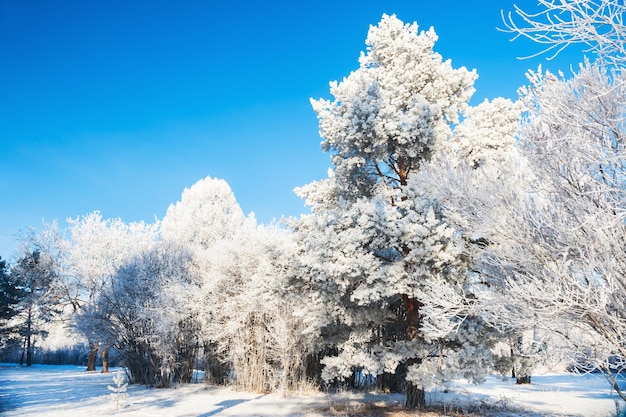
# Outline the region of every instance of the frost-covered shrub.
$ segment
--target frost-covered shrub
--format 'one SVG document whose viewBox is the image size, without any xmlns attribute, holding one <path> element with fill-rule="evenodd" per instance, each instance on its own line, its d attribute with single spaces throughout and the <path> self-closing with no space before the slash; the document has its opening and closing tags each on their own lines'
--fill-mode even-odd
<svg viewBox="0 0 626 417">
<path fill-rule="evenodd" d="M 208 380 L 219 383 L 232 382 L 246 390 L 263 392 L 296 388 L 303 381 L 307 339 L 302 336 L 301 321 L 293 312 L 293 306 L 283 296 L 283 270 L 290 260 L 291 241 L 289 233 L 277 226 L 258 226 L 253 216 L 244 215 L 227 183 L 221 179 L 205 178 L 184 191 L 180 201 L 170 207 L 163 221 L 163 235 L 166 240 L 185 247 L 193 257 L 193 262 L 198 272 L 199 286 L 192 296 L 192 308 L 200 326 L 198 335 L 205 352 Z"/>
<path fill-rule="evenodd" d="M 185 249 L 172 244 L 163 243 L 156 246 L 148 252 L 139 255 L 120 268 L 115 276 L 111 290 L 104 293 L 100 299 L 102 311 L 106 312 L 106 330 L 131 376 L 131 382 L 148 385 L 168 386 L 173 382 L 190 382 L 198 346 L 198 324 L 193 311 L 189 306 L 189 301 L 199 284 L 191 267 L 191 258 Z"/>
</svg>

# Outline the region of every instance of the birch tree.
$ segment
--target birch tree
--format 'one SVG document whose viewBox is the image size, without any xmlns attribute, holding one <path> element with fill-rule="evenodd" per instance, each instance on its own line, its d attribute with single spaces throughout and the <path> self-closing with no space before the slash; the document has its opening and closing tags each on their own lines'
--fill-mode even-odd
<svg viewBox="0 0 626 417">
<path fill-rule="evenodd" d="M 500 291 L 502 270 L 487 262 L 484 254 L 505 244 L 514 235 L 521 246 L 524 239 L 519 236 L 521 227 L 515 223 L 518 213 L 509 211 L 508 207 L 529 192 L 534 177 L 520 150 L 518 138 L 524 103 L 520 100 L 513 102 L 507 99 L 497 98 L 469 109 L 463 122 L 457 125 L 444 153 L 435 160 L 423 167 L 418 176 L 418 181 L 428 187 L 444 208 L 447 217 L 463 235 L 472 259 L 471 269 L 489 290 L 481 293 L 481 303 L 489 308 L 480 315 L 501 331 L 503 341 L 508 341 L 512 357 L 499 360 L 499 370 L 504 373 L 511 370 L 518 383 L 530 383 L 532 370 L 541 361 L 546 359 L 546 341 L 541 339 L 545 333 L 532 321 L 508 317 L 513 314 L 509 307 L 517 301 Z M 520 256 L 519 261 L 523 265 L 522 252 L 518 252 Z M 530 310 L 534 307 L 529 303 L 525 309 Z M 496 314 L 494 305 L 500 306 Z"/>
<path fill-rule="evenodd" d="M 119 219 L 104 219 L 100 212 L 96 211 L 68 221 L 70 235 L 64 246 L 67 253 L 66 268 L 67 287 L 74 288 L 72 301 L 76 314 L 74 318 L 75 329 L 86 337 L 89 345 L 88 371 L 94 371 L 98 352 L 102 355 L 102 372 L 108 372 L 108 349 L 111 343 L 103 334 L 102 321 L 106 319 L 106 314 L 98 308 L 98 296 L 111 285 L 113 277 L 124 263 L 151 247 L 158 238 L 159 225 L 140 222 L 128 224 Z"/>
<path fill-rule="evenodd" d="M 625 283 L 624 278 L 625 198 L 624 117 L 626 105 L 625 79 L 621 72 L 609 70 L 600 63 L 585 62 L 572 78 L 539 71 L 529 73 L 529 86 L 522 90 L 522 100 L 527 110 L 520 129 L 516 149 L 518 153 L 517 169 L 509 172 L 506 181 L 489 181 L 489 174 L 475 170 L 466 170 L 462 175 L 443 177 L 433 169 L 431 182 L 445 185 L 445 205 L 467 232 L 483 237 L 488 243 L 475 258 L 475 267 L 492 286 L 482 313 L 487 320 L 505 329 L 522 329 L 531 327 L 562 345 L 561 353 L 574 362 L 580 362 L 579 369 L 599 369 L 625 399 L 616 382 L 611 357 L 625 355 L 624 330 Z"/>
<path fill-rule="evenodd" d="M 579 351 L 573 357 L 584 357 L 602 370 L 609 379 L 614 378 L 607 360 L 611 354 L 626 355 L 623 327 L 626 319 L 623 314 L 625 258 L 623 244 L 626 231 L 624 226 L 626 178 L 624 149 L 625 79 L 621 73 L 609 71 L 604 66 L 584 63 L 572 78 L 537 72 L 530 74 L 530 87 L 525 91 L 524 98 L 530 111 L 520 134 L 526 157 L 535 178 L 530 193 L 519 197 L 509 212 L 516 211 L 518 232 L 527 239 L 526 244 L 503 245 L 493 250 L 490 257 L 504 272 L 506 287 L 513 300 L 524 300 L 533 308 L 529 311 L 539 324 L 560 335 Z M 591 344 L 596 349 L 595 355 L 585 354 Z"/>
</svg>

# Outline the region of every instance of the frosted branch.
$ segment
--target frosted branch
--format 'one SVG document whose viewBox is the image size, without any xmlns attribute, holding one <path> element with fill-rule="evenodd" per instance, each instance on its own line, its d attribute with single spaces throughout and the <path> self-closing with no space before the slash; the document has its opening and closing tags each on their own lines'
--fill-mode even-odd
<svg viewBox="0 0 626 417">
<path fill-rule="evenodd" d="M 618 66 L 626 62 L 626 50 L 624 43 L 626 32 L 623 19 L 626 7 L 622 0 L 564 0 L 557 2 L 550 0 L 538 0 L 540 11 L 531 13 L 515 5 L 513 12 L 506 13 L 502 10 L 502 19 L 505 27 L 502 31 L 514 34 L 513 40 L 524 37 L 545 47 L 536 54 L 520 58 L 525 59 L 544 54 L 550 54 L 549 60 L 555 57 L 566 48 L 572 44 L 582 44 L 587 46 L 586 52 L 590 52 L 596 55 L 602 61 L 608 64 Z"/>
</svg>

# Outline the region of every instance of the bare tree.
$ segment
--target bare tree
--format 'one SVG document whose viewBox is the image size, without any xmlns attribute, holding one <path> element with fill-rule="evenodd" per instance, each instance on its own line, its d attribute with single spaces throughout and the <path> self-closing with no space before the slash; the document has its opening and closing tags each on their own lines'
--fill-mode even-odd
<svg viewBox="0 0 626 417">
<path fill-rule="evenodd" d="M 623 243 L 626 238 L 626 163 L 625 140 L 626 78 L 620 71 L 607 72 L 604 65 L 585 63 L 571 79 L 549 73 L 530 73 L 530 86 L 523 91 L 523 100 L 528 110 L 518 136 L 516 169 L 500 176 L 472 169 L 461 170 L 446 177 L 441 170 L 430 170 L 431 183 L 445 185 L 440 193 L 448 211 L 467 234 L 485 241 L 474 267 L 491 289 L 482 299 L 488 300 L 483 309 L 483 318 L 505 330 L 537 328 L 540 344 L 543 334 L 562 344 L 563 352 L 582 369 L 599 369 L 614 384 L 617 369 L 612 362 L 615 357 L 626 358 L 626 339 L 623 328 L 626 317 L 626 256 Z M 625 400 L 625 395 L 614 385 Z"/>
<path fill-rule="evenodd" d="M 120 266 L 112 278 L 111 284 L 99 292 L 97 304 L 99 324 L 102 334 L 109 338 L 130 372 L 131 382 L 153 386 L 168 387 L 173 382 L 190 382 L 198 344 L 197 339 L 199 330 L 193 309 L 189 304 L 192 294 L 198 291 L 198 284 L 192 269 L 191 257 L 183 248 L 170 244 L 157 244 L 151 249 L 137 255 Z"/>
<path fill-rule="evenodd" d="M 514 38 L 525 37 L 543 46 L 543 49 L 533 56 L 550 53 L 552 59 L 571 44 L 582 44 L 587 47 L 586 52 L 591 52 L 597 55 L 600 60 L 609 64 L 622 65 L 626 60 L 626 28 L 624 24 L 624 16 L 626 12 L 626 4 L 621 0 L 538 0 L 539 9 L 535 11 L 524 10 L 515 4 L 514 11 L 506 13 L 502 12 L 502 16 L 505 27 L 504 31 L 515 34 Z"/>
<path fill-rule="evenodd" d="M 65 276 L 66 286 L 72 294 L 71 301 L 75 312 L 74 321 L 75 329 L 87 338 L 89 349 L 87 371 L 95 371 L 98 351 L 102 358 L 102 373 L 108 372 L 108 354 L 111 342 L 106 334 L 102 333 L 102 321 L 107 319 L 106 312 L 97 306 L 98 295 L 111 285 L 112 279 L 121 265 L 154 243 L 158 232 L 158 224 L 133 223 L 127 224 L 120 219 L 103 219 L 100 212 L 96 211 L 74 219 L 68 219 L 71 239 L 64 242 L 66 255 L 65 268 Z"/>
</svg>

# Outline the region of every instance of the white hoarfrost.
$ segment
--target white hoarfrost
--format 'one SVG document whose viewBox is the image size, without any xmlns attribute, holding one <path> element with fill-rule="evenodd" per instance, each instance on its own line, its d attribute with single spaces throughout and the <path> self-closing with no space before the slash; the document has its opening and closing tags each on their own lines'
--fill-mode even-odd
<svg viewBox="0 0 626 417">
<path fill-rule="evenodd" d="M 180 201 L 170 205 L 162 222 L 162 230 L 163 238 L 167 240 L 173 240 L 200 247 L 207 248 L 214 245 L 218 241 L 230 238 L 238 233 L 243 224 L 247 222 L 253 225 L 255 222 L 252 214 L 247 220 L 239 206 L 227 182 L 221 179 L 207 177 L 198 181 L 191 187 L 184 190 Z"/>
<path fill-rule="evenodd" d="M 191 253 L 199 275 L 199 288 L 189 295 L 191 308 L 200 325 L 200 337 L 208 363 L 207 377 L 220 384 L 231 378 L 242 388 L 253 391 L 265 391 L 292 388 L 304 379 L 303 370 L 306 338 L 300 337 L 300 323 L 293 314 L 293 306 L 282 300 L 281 276 L 291 244 L 289 232 L 277 226 L 258 226 L 252 216 L 244 216 L 228 184 L 223 180 L 205 178 L 184 191 L 181 200 L 170 207 L 163 221 L 163 238 L 185 246 Z"/>
<path fill-rule="evenodd" d="M 322 362 L 325 366 L 322 376 L 328 381 L 349 376 L 357 370 L 366 374 L 397 373 L 396 379 L 416 387 L 407 396 L 407 405 L 411 407 L 424 405 L 418 390 L 429 389 L 452 377 L 462 375 L 479 381 L 490 366 L 491 331 L 474 313 L 476 295 L 470 277 L 464 239 L 446 218 L 438 201 L 430 196 L 428 188 L 413 178 L 423 165 L 451 144 L 454 124 L 459 123 L 461 113 L 467 109 L 476 74 L 462 67 L 457 69 L 432 50 L 437 37 L 433 29 L 419 33 L 417 23 L 405 24 L 396 17 L 384 15 L 379 24 L 370 28 L 366 42 L 367 50 L 359 59 L 360 67 L 340 82 L 329 84 L 333 100 L 310 100 L 318 116 L 323 150 L 329 153 L 333 167 L 327 179 L 304 186 L 296 191 L 311 207 L 312 213 L 292 223 L 298 250 L 291 281 L 294 294 L 305 297 L 307 330 L 317 335 L 329 354 Z M 458 133 L 459 151 L 467 153 L 481 134 L 472 131 L 483 123 L 485 133 L 490 127 L 481 117 L 515 105 L 497 99 L 468 114 L 468 128 Z M 497 152 L 496 140 L 490 146 Z"/>
<path fill-rule="evenodd" d="M 614 370 L 626 353 L 623 341 L 625 270 L 623 253 L 626 179 L 623 140 L 626 90 L 623 73 L 611 71 L 601 65 L 586 62 L 572 78 L 540 71 L 529 73 L 530 86 L 522 90 L 521 98 L 526 112 L 512 152 L 514 171 L 498 164 L 486 170 L 468 167 L 445 170 L 436 165 L 422 171 L 423 178 L 437 190 L 437 196 L 456 225 L 476 242 L 473 268 L 493 291 L 485 292 L 482 314 L 486 320 L 503 330 L 519 336 L 511 345 L 520 351 L 520 368 L 527 368 L 532 357 L 554 355 L 570 361 L 581 370 L 601 369 L 613 387 Z"/>
</svg>

